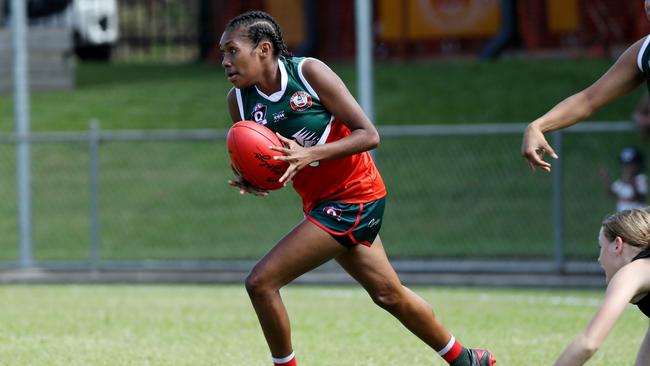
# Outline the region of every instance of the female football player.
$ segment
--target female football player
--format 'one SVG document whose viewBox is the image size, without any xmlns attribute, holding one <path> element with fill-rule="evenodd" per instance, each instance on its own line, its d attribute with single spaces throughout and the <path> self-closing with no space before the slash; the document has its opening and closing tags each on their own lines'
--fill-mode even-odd
<svg viewBox="0 0 650 366">
<path fill-rule="evenodd" d="M 567 127 L 587 118 L 598 109 L 613 100 L 633 90 L 645 81 L 650 81 L 650 37 L 646 36 L 636 42 L 625 51 L 605 74 L 593 84 L 584 90 L 565 99 L 539 118 L 528 125 L 524 134 L 521 152 L 533 172 L 538 167 L 545 171 L 550 172 L 551 164 L 543 159 L 545 154 L 549 154 L 553 159 L 559 158 L 544 137 L 544 133 Z M 650 0 L 645 0 L 646 15 L 650 18 Z"/>
<path fill-rule="evenodd" d="M 628 303 L 636 304 L 645 315 L 650 317 L 650 213 L 647 208 L 643 209 L 635 209 L 622 210 L 608 218 L 603 222 L 599 233 L 598 240 L 600 247 L 600 255 L 598 259 L 605 272 L 608 285 L 604 302 L 596 313 L 587 327 L 564 351 L 556 361 L 555 366 L 572 366 L 583 365 L 595 352 L 605 339 Z M 635 366 L 645 366 L 650 365 L 650 327 L 647 331 L 636 359 Z"/>
<path fill-rule="evenodd" d="M 251 11 L 232 18 L 220 39 L 225 75 L 234 86 L 226 96 L 233 122 L 252 119 L 277 133 L 285 147 L 274 149 L 285 154 L 279 158 L 290 165 L 279 181 L 291 183 L 302 199 L 305 217 L 256 264 L 246 279 L 246 287 L 260 323 L 275 365 L 297 365 L 291 338 L 289 318 L 279 292 L 280 288 L 305 273 L 333 259 L 366 289 L 373 301 L 396 317 L 405 327 L 434 349 L 451 365 L 492 365 L 496 362 L 488 351 L 464 348 L 441 324 L 425 301 L 402 284 L 389 262 L 378 234 L 382 223 L 386 192 L 383 181 L 368 152 L 380 144 L 378 132 L 337 75 L 320 60 L 292 57 L 285 46 L 280 28 L 272 16 L 260 11 Z M 243 193 L 265 195 L 269 192 L 253 187 L 241 178 L 229 182 Z"/>
</svg>

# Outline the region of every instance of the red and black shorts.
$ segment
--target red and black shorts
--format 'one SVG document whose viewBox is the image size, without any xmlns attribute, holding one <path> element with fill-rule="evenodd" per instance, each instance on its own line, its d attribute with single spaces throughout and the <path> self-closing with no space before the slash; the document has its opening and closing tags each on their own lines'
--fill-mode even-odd
<svg viewBox="0 0 650 366">
<path fill-rule="evenodd" d="M 352 204 L 335 201 L 327 201 L 320 203 L 314 207 L 312 211 L 307 214 L 307 219 L 332 235 L 338 242 L 347 247 L 360 244 L 368 246 L 371 246 L 378 234 L 381 227 L 385 205 L 385 197 L 377 200 L 365 203 L 356 204 Z"/>
</svg>

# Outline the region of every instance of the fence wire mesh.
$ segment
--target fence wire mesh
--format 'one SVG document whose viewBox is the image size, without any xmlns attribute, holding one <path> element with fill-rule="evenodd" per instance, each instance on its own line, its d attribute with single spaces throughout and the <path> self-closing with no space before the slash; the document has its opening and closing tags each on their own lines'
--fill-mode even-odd
<svg viewBox="0 0 650 366">
<path fill-rule="evenodd" d="M 91 241 L 92 221 L 90 175 L 91 157 L 88 142 L 81 141 L 32 144 L 32 173 L 34 260 L 39 261 L 83 261 L 90 259 L 94 245 L 99 245 L 98 258 L 111 261 L 176 260 L 229 260 L 258 258 L 302 218 L 299 199 L 291 189 L 278 190 L 267 197 L 242 196 L 225 182 L 232 176 L 223 139 L 177 142 L 168 136 L 162 141 L 121 141 L 117 138 L 102 142 L 99 149 L 98 230 L 97 244 Z M 519 154 L 521 134 L 398 136 L 383 136 L 375 158 L 388 188 L 387 210 L 381 234 L 390 258 L 551 260 L 554 254 L 553 231 L 552 176 L 541 172 L 532 175 Z M 598 171 L 604 166 L 615 178 L 620 172 L 617 156 L 619 149 L 639 141 L 634 132 L 610 132 L 565 133 L 562 154 L 565 254 L 567 259 L 594 259 L 597 255 L 596 236 L 600 221 L 615 210 L 615 201 L 606 195 Z M 0 239 L 0 261 L 18 261 L 15 167 L 15 146 L 0 143 L 1 194 L 5 202 L 0 226 L 5 234 Z"/>
</svg>

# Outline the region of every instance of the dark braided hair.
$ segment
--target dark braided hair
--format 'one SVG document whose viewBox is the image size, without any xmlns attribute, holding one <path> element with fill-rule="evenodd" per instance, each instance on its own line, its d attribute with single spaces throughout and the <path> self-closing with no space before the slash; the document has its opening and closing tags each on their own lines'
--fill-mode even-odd
<svg viewBox="0 0 650 366">
<path fill-rule="evenodd" d="M 243 13 L 230 20 L 225 29 L 234 29 L 240 27 L 247 27 L 247 37 L 255 47 L 264 39 L 271 41 L 274 47 L 273 53 L 275 57 L 281 56 L 288 57 L 294 56 L 288 50 L 284 42 L 280 27 L 274 18 L 264 11 L 255 10 Z"/>
</svg>

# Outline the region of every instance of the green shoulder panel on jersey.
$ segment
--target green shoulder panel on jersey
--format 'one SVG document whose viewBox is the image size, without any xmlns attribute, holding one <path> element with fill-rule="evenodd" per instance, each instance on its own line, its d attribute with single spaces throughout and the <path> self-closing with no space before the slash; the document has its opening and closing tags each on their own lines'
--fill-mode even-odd
<svg viewBox="0 0 650 366">
<path fill-rule="evenodd" d="M 285 137 L 294 139 L 301 145 L 307 147 L 325 143 L 328 136 L 333 118 L 331 114 L 321 103 L 317 94 L 305 79 L 301 71 L 306 58 L 293 57 L 289 58 L 280 57 L 278 61 L 281 77 L 281 89 L 270 95 L 266 95 L 255 86 L 236 90 L 238 105 L 242 120 L 251 120 L 263 125 Z"/>
</svg>

